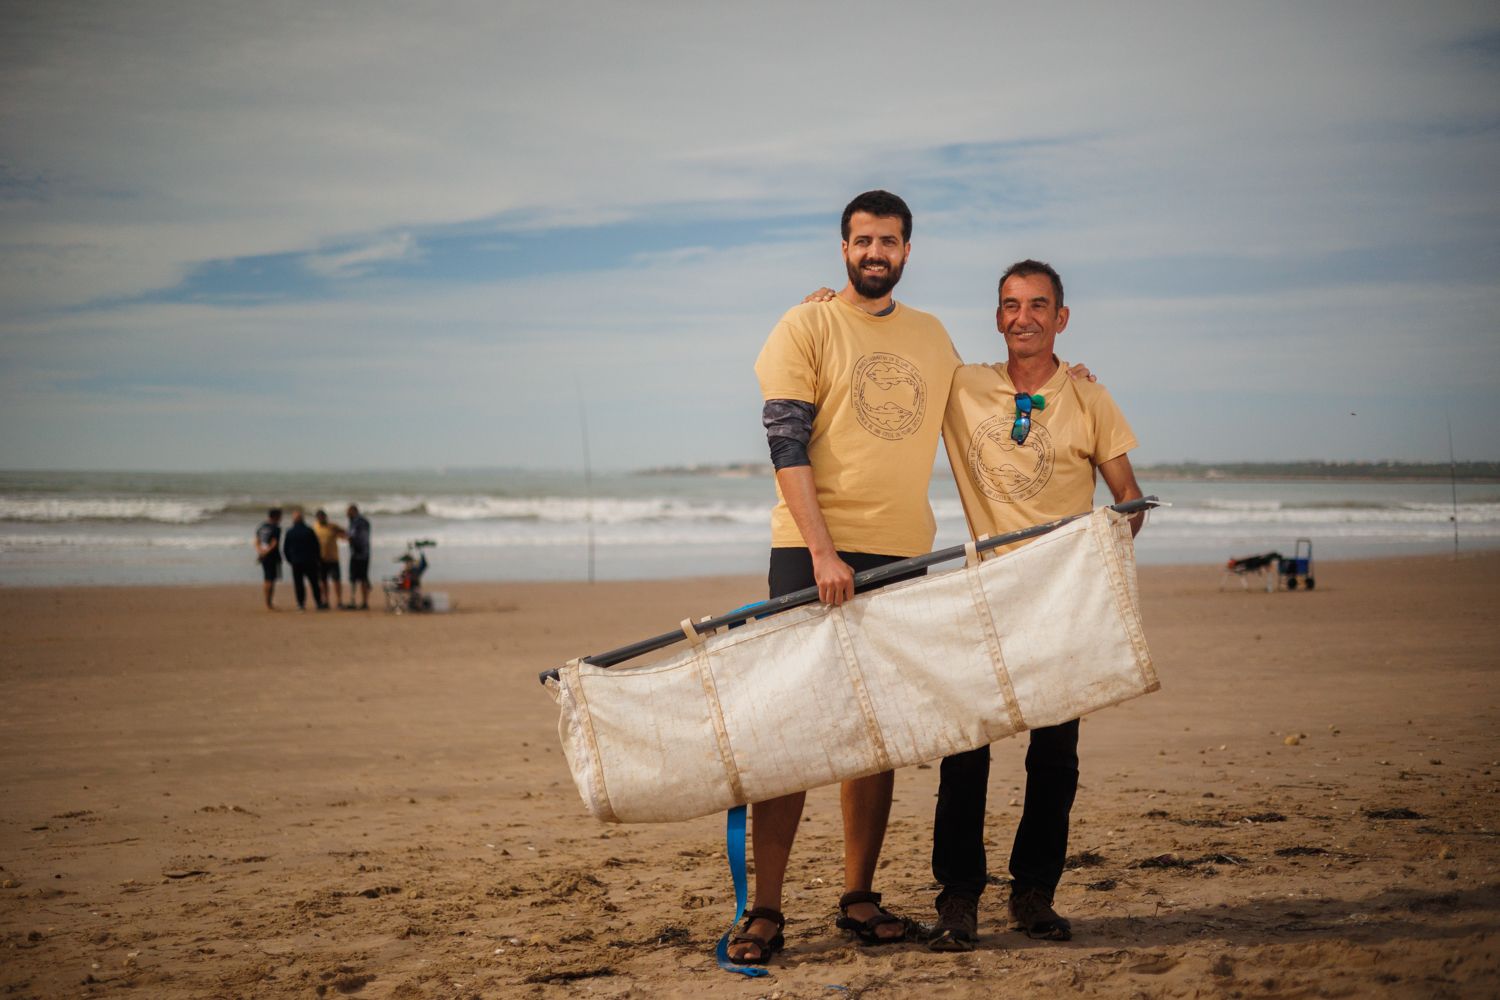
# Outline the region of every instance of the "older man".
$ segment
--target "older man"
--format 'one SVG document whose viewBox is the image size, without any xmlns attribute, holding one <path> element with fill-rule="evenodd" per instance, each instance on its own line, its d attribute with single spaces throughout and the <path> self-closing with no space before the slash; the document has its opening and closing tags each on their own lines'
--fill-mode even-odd
<svg viewBox="0 0 1500 1000">
<path fill-rule="evenodd" d="M 1001 277 L 996 321 L 1008 349 L 1005 363 L 962 366 L 955 372 L 944 421 L 944 440 L 972 535 L 994 536 L 1092 509 L 1096 473 L 1103 477 L 1117 503 L 1142 496 L 1127 454 L 1137 440 L 1106 389 L 1090 381 L 1073 378 L 1054 352 L 1055 339 L 1066 329 L 1069 317 L 1060 276 L 1049 264 L 1026 259 L 1010 266 Z M 1053 895 L 1061 877 L 1068 842 L 1069 818 L 1078 783 L 1078 720 L 1030 732 L 1025 803 L 1010 857 L 1011 891 L 1008 907 L 1012 926 L 1035 938 L 1068 940 L 1071 925 L 1053 909 Z M 937 899 L 938 931 L 930 946 L 939 951 L 969 951 L 976 941 L 978 900 L 988 880 L 983 835 L 990 758 L 988 746 L 944 759 L 934 826 L 933 873 L 943 888 Z M 1142 514 L 1130 526 L 1138 532 Z"/>
</svg>

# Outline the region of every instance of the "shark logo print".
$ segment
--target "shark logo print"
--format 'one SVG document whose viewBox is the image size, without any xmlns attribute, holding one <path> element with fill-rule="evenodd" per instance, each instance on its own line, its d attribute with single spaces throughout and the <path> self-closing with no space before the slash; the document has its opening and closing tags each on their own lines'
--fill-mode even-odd
<svg viewBox="0 0 1500 1000">
<path fill-rule="evenodd" d="M 878 352 L 863 356 L 854 367 L 851 389 L 856 417 L 866 430 L 880 438 L 895 441 L 909 436 L 922 426 L 927 394 L 924 380 L 916 367 L 901 357 L 888 353 Z"/>
<path fill-rule="evenodd" d="M 968 449 L 967 462 L 972 482 L 986 496 L 1003 503 L 1015 503 L 1031 498 L 1041 491 L 1050 479 L 1054 468 L 1054 448 L 1045 426 L 1035 421 L 1025 443 L 1017 446 L 1009 437 L 1013 417 L 994 415 L 983 421 L 975 430 Z"/>
</svg>

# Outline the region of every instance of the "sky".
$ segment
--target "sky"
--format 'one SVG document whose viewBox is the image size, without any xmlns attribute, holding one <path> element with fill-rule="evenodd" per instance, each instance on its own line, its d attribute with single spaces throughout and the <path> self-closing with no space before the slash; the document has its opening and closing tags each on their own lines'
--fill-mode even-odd
<svg viewBox="0 0 1500 1000">
<path fill-rule="evenodd" d="M 354 470 L 426 466 L 576 467 L 586 420 L 592 461 L 599 469 L 765 460 L 753 360 L 778 317 L 816 287 L 844 283 L 837 220 L 850 197 L 877 186 L 902 194 L 915 212 L 912 254 L 896 298 L 940 317 L 967 362 L 1003 358 L 994 318 L 996 276 L 1014 259 L 1044 258 L 1063 272 L 1072 317 L 1058 354 L 1088 364 L 1119 402 L 1141 441 L 1135 461 L 1446 460 L 1449 422 L 1459 459 L 1500 459 L 1500 9 L 1491 3 L 757 3 L 187 3 L 5 0 L 0 42 L 0 468 Z"/>
</svg>

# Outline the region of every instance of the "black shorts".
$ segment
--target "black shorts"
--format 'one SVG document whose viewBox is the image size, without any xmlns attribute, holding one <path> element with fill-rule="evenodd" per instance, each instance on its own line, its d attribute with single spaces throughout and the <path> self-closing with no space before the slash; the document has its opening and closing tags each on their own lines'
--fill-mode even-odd
<svg viewBox="0 0 1500 1000">
<path fill-rule="evenodd" d="M 774 598 L 816 585 L 810 551 L 803 547 L 771 549 L 768 577 L 769 596 Z M 839 551 L 838 556 L 858 573 L 903 560 L 909 557 Z M 874 584 L 859 588 L 858 592 L 876 589 L 894 583 L 926 575 L 926 568 L 921 568 Z"/>
<path fill-rule="evenodd" d="M 331 580 L 334 582 L 341 582 L 340 565 L 336 558 L 333 560 L 322 560 L 320 567 L 320 579 L 325 582 Z"/>
<path fill-rule="evenodd" d="M 369 563 L 369 556 L 359 557 L 351 556 L 349 562 L 349 580 L 350 584 L 361 583 L 368 586 L 370 582 L 368 573 Z"/>
<path fill-rule="evenodd" d="M 281 574 L 282 560 L 279 558 L 261 559 L 261 564 L 263 572 L 263 578 L 265 582 L 274 582 L 280 579 Z"/>
</svg>

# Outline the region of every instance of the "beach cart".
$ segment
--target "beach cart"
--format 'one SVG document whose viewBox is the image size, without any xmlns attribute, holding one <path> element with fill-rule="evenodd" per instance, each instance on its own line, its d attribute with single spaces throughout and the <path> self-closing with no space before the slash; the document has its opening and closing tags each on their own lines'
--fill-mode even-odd
<svg viewBox="0 0 1500 1000">
<path fill-rule="evenodd" d="M 1313 590 L 1315 586 L 1315 579 L 1313 575 L 1312 540 L 1308 538 L 1300 538 L 1296 540 L 1293 557 L 1282 557 L 1278 567 L 1286 590 L 1297 590 L 1300 585 L 1307 590 Z"/>
<path fill-rule="evenodd" d="M 384 578 L 382 584 L 387 610 L 396 614 L 448 610 L 446 595 L 428 594 L 422 589 L 422 577 L 429 565 L 425 554 L 422 550 L 436 545 L 435 540 L 421 539 L 408 542 L 405 553 L 395 560 L 404 566 L 396 576 Z M 436 605 L 440 596 L 442 607 Z"/>
</svg>

